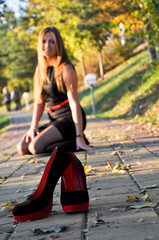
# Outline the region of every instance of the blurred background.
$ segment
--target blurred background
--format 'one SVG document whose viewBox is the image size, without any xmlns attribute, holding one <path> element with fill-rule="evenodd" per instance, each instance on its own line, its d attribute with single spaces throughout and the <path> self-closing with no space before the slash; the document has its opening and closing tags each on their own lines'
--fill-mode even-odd
<svg viewBox="0 0 159 240">
<path fill-rule="evenodd" d="M 91 114 L 91 100 L 89 91 L 84 84 L 84 78 L 88 73 L 92 73 L 96 75 L 98 79 L 98 83 L 95 90 L 95 96 L 97 112 L 97 116 L 116 117 L 120 116 L 135 117 L 142 114 L 136 108 L 143 110 L 142 104 L 146 102 L 144 98 L 145 90 L 142 90 L 142 101 L 138 98 L 138 102 L 131 101 L 120 105 L 119 102 L 124 97 L 129 100 L 129 92 L 131 97 L 140 86 L 149 77 L 152 84 L 151 76 L 158 71 L 159 55 L 159 0 L 62 0 L 9 0 L 5 1 L 1 0 L 0 3 L 0 104 L 2 107 L 2 90 L 5 85 L 11 93 L 15 86 L 20 90 L 21 94 L 28 91 L 32 97 L 33 83 L 33 76 L 37 60 L 36 51 L 38 34 L 45 26 L 54 26 L 59 29 L 64 40 L 67 51 L 71 60 L 74 64 L 78 75 L 80 98 L 82 104 L 86 110 L 87 114 Z M 118 66 L 122 66 L 119 72 L 127 74 L 123 78 L 123 83 L 118 78 L 118 72 L 112 74 L 112 70 L 118 69 Z M 154 96 L 154 91 L 158 82 L 158 75 L 152 79 L 155 79 L 153 92 L 152 96 Z M 153 85 L 149 83 L 149 90 L 152 94 Z M 153 106 L 158 100 L 157 94 L 155 100 L 152 98 Z M 148 105 L 144 109 L 144 113 L 151 107 Z M 133 62 L 126 61 L 138 56 Z M 112 87 L 110 89 L 108 84 L 111 78 Z M 138 67 L 133 70 L 133 66 Z M 157 122 L 157 116 L 155 118 Z"/>
</svg>

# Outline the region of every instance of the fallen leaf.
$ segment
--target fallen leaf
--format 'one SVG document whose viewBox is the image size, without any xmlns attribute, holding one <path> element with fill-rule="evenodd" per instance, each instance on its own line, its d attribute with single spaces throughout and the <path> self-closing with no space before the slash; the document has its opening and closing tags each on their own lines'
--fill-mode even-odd
<svg viewBox="0 0 159 240">
<path fill-rule="evenodd" d="M 120 139 L 120 136 L 118 135 L 115 136 L 116 139 Z"/>
<path fill-rule="evenodd" d="M 18 200 L 14 200 L 16 201 L 9 201 L 6 203 L 2 203 L 4 204 L 0 205 L 0 208 L 8 206 L 14 206 L 18 204 Z"/>
<path fill-rule="evenodd" d="M 95 216 L 96 214 L 95 219 L 95 224 L 104 224 L 106 222 L 100 217 L 98 212 L 95 212 Z"/>
<path fill-rule="evenodd" d="M 150 237 L 147 237 L 143 240 L 158 240 L 158 237 L 152 237 L 154 236 Z"/>
<path fill-rule="evenodd" d="M 91 167 L 93 166 L 89 165 L 85 165 L 84 167 L 84 171 L 86 175 L 87 174 L 91 172 L 92 173 L 93 172 L 94 173 L 93 169 L 94 170 L 95 169 Z"/>
<path fill-rule="evenodd" d="M 11 153 L 4 153 L 0 155 L 3 156 L 8 156 L 9 154 L 9 156 L 13 154 Z"/>
<path fill-rule="evenodd" d="M 82 232 L 84 233 L 88 233 L 89 230 L 87 229 L 83 229 Z"/>
<path fill-rule="evenodd" d="M 4 176 L 0 176 L 0 179 L 6 180 L 8 177 Z"/>
<path fill-rule="evenodd" d="M 111 156 L 118 155 L 122 155 L 124 153 L 121 151 L 114 151 L 109 154 Z"/>
<path fill-rule="evenodd" d="M 158 201 L 158 203 L 154 203 L 148 202 L 150 203 L 147 203 L 140 205 L 128 206 L 132 209 L 136 209 L 145 208 L 151 208 L 156 207 L 159 203 Z"/>
<path fill-rule="evenodd" d="M 107 161 L 107 164 L 110 169 L 111 169 L 112 173 L 124 174 L 126 171 L 127 170 L 130 168 L 130 167 L 131 166 L 122 164 L 119 162 L 115 163 L 115 165 L 114 165 L 109 161 Z"/>
<path fill-rule="evenodd" d="M 105 172 L 106 173 L 99 173 L 98 175 L 99 177 L 106 176 L 109 174 Z"/>
<path fill-rule="evenodd" d="M 135 126 L 131 125 L 129 125 L 126 129 L 126 130 L 130 130 L 135 128 Z"/>
<path fill-rule="evenodd" d="M 33 164 L 37 163 L 38 159 L 38 158 L 34 159 L 31 159 L 30 163 Z"/>
<path fill-rule="evenodd" d="M 136 148 L 132 149 L 129 151 L 133 152 L 139 150 Z"/>
<path fill-rule="evenodd" d="M 142 189 L 147 189 L 158 188 L 159 186 L 156 184 L 152 185 L 146 186 Z"/>
<path fill-rule="evenodd" d="M 148 194 L 146 193 L 145 195 L 139 198 L 139 201 L 147 201 L 148 199 Z"/>
<path fill-rule="evenodd" d="M 34 172 L 24 173 L 22 174 L 21 178 L 23 179 L 25 177 L 23 176 L 35 174 L 39 173 L 39 170 L 38 170 Z"/>
<path fill-rule="evenodd" d="M 148 194 L 146 193 L 145 195 L 141 197 L 129 196 L 128 197 L 127 201 L 130 202 L 137 202 L 146 201 L 148 198 Z"/>
<path fill-rule="evenodd" d="M 134 196 L 128 196 L 128 197 L 127 201 L 130 202 L 136 201 L 136 197 Z"/>
<path fill-rule="evenodd" d="M 141 218 L 134 221 L 137 223 L 140 223 L 144 221 L 145 220 Z"/>
<path fill-rule="evenodd" d="M 115 207 L 112 208 L 108 211 L 115 212 L 119 212 L 119 209 Z"/>
<path fill-rule="evenodd" d="M 114 166 L 110 161 L 107 161 L 107 163 L 111 170 L 113 170 Z"/>
<path fill-rule="evenodd" d="M 114 173 L 116 170 L 120 170 L 121 168 L 121 163 L 119 162 L 117 162 L 114 167 L 113 170 Z"/>
</svg>

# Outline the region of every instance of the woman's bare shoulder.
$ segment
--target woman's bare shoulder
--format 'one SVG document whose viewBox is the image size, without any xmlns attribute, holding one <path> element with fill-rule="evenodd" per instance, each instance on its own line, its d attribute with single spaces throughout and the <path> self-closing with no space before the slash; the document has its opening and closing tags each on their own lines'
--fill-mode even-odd
<svg viewBox="0 0 159 240">
<path fill-rule="evenodd" d="M 65 63 L 63 69 L 65 71 L 70 71 L 75 70 L 75 69 L 72 63 Z"/>
</svg>

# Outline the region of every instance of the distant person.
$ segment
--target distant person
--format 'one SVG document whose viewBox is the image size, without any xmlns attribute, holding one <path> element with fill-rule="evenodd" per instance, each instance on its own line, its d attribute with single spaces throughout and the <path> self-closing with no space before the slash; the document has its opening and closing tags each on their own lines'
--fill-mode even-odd
<svg viewBox="0 0 159 240">
<path fill-rule="evenodd" d="M 18 91 L 17 87 L 14 87 L 13 91 L 11 93 L 11 99 L 15 102 L 16 108 L 16 110 L 19 110 L 21 107 L 21 101 L 20 103 L 21 99 L 21 94 L 19 90 Z"/>
<path fill-rule="evenodd" d="M 6 85 L 5 87 L 3 87 L 2 91 L 3 93 L 3 97 L 2 104 L 5 104 L 6 106 L 6 110 L 9 111 L 10 111 L 10 105 L 11 99 L 10 98 L 10 94 Z"/>
<path fill-rule="evenodd" d="M 54 27 L 47 27 L 40 32 L 38 43 L 38 62 L 34 76 L 34 104 L 32 120 L 30 128 L 22 138 L 22 140 L 18 143 L 17 148 L 18 152 L 22 155 L 30 153 L 33 154 L 37 154 L 47 152 L 52 152 L 56 146 L 66 146 L 71 142 L 72 151 L 79 150 L 92 150 L 93 148 L 88 145 L 83 132 L 86 125 L 86 117 L 84 112 L 79 103 L 77 88 L 77 77 L 75 69 L 68 56 L 64 46 L 63 40 L 58 30 Z M 47 105 L 47 108 L 49 123 L 41 128 L 37 127 L 44 110 L 45 104 Z"/>
</svg>

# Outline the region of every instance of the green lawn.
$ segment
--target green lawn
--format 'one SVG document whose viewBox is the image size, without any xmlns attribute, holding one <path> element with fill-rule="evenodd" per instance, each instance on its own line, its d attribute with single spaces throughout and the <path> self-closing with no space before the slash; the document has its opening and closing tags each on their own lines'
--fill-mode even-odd
<svg viewBox="0 0 159 240">
<path fill-rule="evenodd" d="M 133 118 L 140 120 L 143 119 L 146 121 L 152 121 L 157 124 L 158 115 L 157 110 L 154 114 L 154 109 L 158 108 L 159 104 L 158 100 L 159 80 L 159 68 L 157 69 L 152 68 L 150 64 L 149 65 L 148 51 L 145 51 L 131 58 L 111 71 L 105 74 L 105 80 L 98 82 L 94 89 L 94 94 L 96 109 L 96 116 L 100 117 L 113 118 L 124 118 L 128 119 Z M 87 114 L 92 114 L 92 104 L 91 100 L 90 89 L 86 89 L 80 92 L 80 100 L 81 104 L 84 108 Z"/>
<path fill-rule="evenodd" d="M 1 115 L 0 118 L 0 129 L 1 129 L 7 126 L 10 122 L 10 117 L 6 115 Z"/>
<path fill-rule="evenodd" d="M 8 124 L 10 124 L 12 118 L 9 115 L 6 111 L 6 109 L 5 105 L 4 105 L 0 107 L 0 131 L 3 128 L 8 126 Z M 15 110 L 16 107 L 15 102 L 11 102 L 11 110 Z M 30 97 L 29 100 L 31 104 L 33 101 L 33 93 L 31 92 L 29 93 Z M 24 98 L 21 98 L 21 104 L 22 108 L 25 108 L 25 103 Z"/>
</svg>

